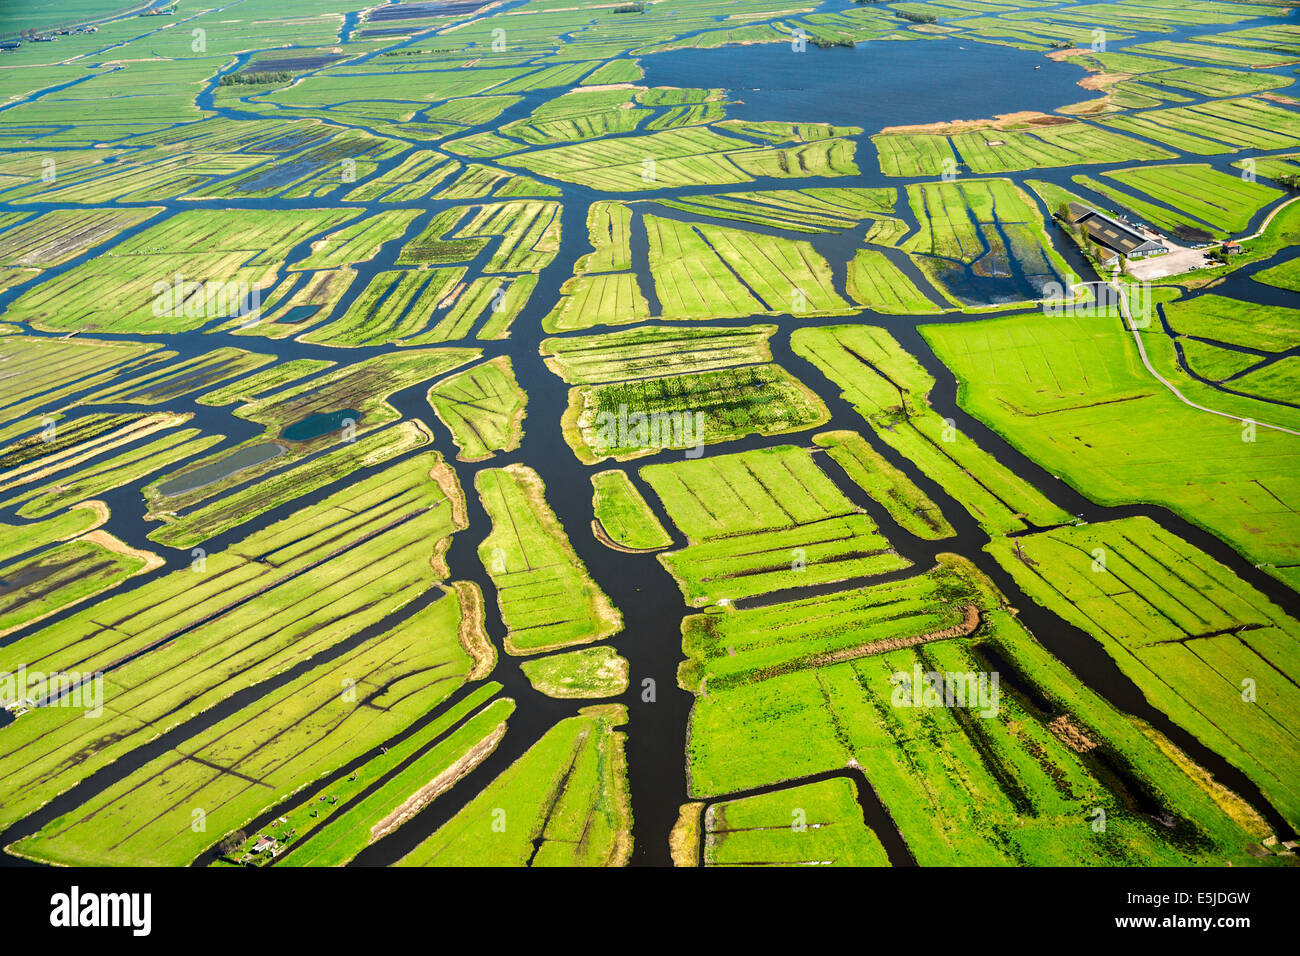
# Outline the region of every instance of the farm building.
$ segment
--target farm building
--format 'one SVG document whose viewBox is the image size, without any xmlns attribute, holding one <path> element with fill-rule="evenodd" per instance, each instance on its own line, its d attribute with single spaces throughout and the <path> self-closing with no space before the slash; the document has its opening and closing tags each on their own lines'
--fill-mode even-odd
<svg viewBox="0 0 1300 956">
<path fill-rule="evenodd" d="M 277 841 L 264 835 L 259 835 L 258 839 L 250 851 L 254 854 L 258 854 L 267 851 L 273 858 L 277 853 Z"/>
<path fill-rule="evenodd" d="M 1102 257 L 1103 264 L 1111 265 L 1121 257 L 1134 257 L 1166 252 L 1168 248 L 1155 239 L 1150 238 L 1123 224 L 1089 207 L 1076 203 L 1070 203 L 1068 207 L 1068 222 L 1084 230 L 1096 244 L 1111 253 Z"/>
</svg>

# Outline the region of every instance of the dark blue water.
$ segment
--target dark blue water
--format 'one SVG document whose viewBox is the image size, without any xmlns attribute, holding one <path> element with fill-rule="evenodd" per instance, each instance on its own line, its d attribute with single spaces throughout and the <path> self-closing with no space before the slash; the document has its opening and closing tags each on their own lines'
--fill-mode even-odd
<svg viewBox="0 0 1300 956">
<path fill-rule="evenodd" d="M 278 322 L 290 324 L 297 324 L 305 321 L 311 318 L 320 311 L 320 306 L 305 305 L 301 306 L 295 306 L 286 311 L 283 316 L 277 319 Z"/>
<path fill-rule="evenodd" d="M 1039 53 L 945 38 L 904 41 L 872 41 L 853 48 L 808 46 L 803 52 L 794 52 L 789 44 L 672 51 L 642 58 L 646 85 L 722 88 L 736 101 L 726 106 L 729 119 L 817 122 L 861 126 L 867 134 L 877 132 L 883 127 L 977 118 L 1025 110 L 1049 111 L 1094 95 L 1075 85 L 1087 73 L 1076 65 L 1051 61 Z"/>
<path fill-rule="evenodd" d="M 315 413 L 285 428 L 280 437 L 290 441 L 308 441 L 341 429 L 345 423 L 350 421 L 354 424 L 360 420 L 360 412 L 349 409 L 330 412 L 321 412 Z"/>
</svg>

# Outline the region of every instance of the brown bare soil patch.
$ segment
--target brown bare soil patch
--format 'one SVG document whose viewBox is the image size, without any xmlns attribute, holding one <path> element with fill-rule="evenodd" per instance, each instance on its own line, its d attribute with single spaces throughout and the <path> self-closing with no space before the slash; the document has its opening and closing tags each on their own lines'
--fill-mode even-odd
<svg viewBox="0 0 1300 956">
<path fill-rule="evenodd" d="M 111 552 L 142 560 L 145 564 L 136 574 L 146 573 L 162 566 L 165 562 L 157 553 L 134 548 L 104 530 L 93 530 L 81 536 L 80 540 L 90 541 L 103 547 Z"/>
<path fill-rule="evenodd" d="M 461 294 L 467 287 L 467 283 L 461 282 L 454 287 L 446 296 L 437 303 L 436 308 L 441 309 L 450 308 L 458 299 Z"/>
<path fill-rule="evenodd" d="M 1008 129 L 1020 126 L 1047 126 L 1067 124 L 1074 121 L 1068 118 L 1046 114 L 1036 111 L 1020 111 L 1012 113 L 999 114 L 992 118 L 959 120 L 926 124 L 905 125 L 886 127 L 881 130 L 881 134 L 902 133 L 932 133 L 948 135 L 967 131 L 983 129 Z"/>
<path fill-rule="evenodd" d="M 452 506 L 453 522 L 458 529 L 463 530 L 468 527 L 465 499 L 454 468 L 441 458 L 429 473 L 430 478 L 436 482 Z M 430 441 L 434 440 L 425 428 L 420 429 Z"/>
<path fill-rule="evenodd" d="M 699 845 L 701 830 L 701 813 L 704 807 L 704 802 L 689 802 L 681 805 L 678 818 L 670 833 L 670 852 L 674 867 L 698 867 Z"/>
<path fill-rule="evenodd" d="M 437 797 L 448 790 L 493 752 L 506 731 L 506 722 L 503 721 L 486 737 L 468 751 L 460 758 L 409 797 L 395 810 L 372 827 L 370 833 L 370 843 L 374 842 L 396 829 L 413 817 Z"/>
<path fill-rule="evenodd" d="M 1050 731 L 1069 748 L 1079 753 L 1085 753 L 1098 746 L 1097 742 L 1085 735 L 1072 721 L 1069 715 L 1062 714 L 1051 721 L 1048 725 Z"/>
<path fill-rule="evenodd" d="M 931 642 L 967 636 L 975 631 L 981 621 L 980 610 L 974 605 L 966 605 L 963 609 L 963 620 L 957 624 L 932 632 L 904 637 L 887 638 L 813 657 L 808 660 L 809 666 L 823 666 L 861 657 L 870 656 L 916 646 Z"/>
<path fill-rule="evenodd" d="M 1087 76 L 1077 82 L 1080 87 L 1090 90 L 1105 90 L 1118 83 L 1132 78 L 1132 74 L 1120 73 L 1095 73 Z"/>
<path fill-rule="evenodd" d="M 1091 54 L 1093 51 L 1087 48 L 1072 47 L 1067 49 L 1055 50 L 1045 53 L 1046 57 L 1055 61 L 1061 62 L 1065 61 L 1070 57 Z M 1085 64 L 1085 70 L 1089 66 Z"/>
<path fill-rule="evenodd" d="M 473 666 L 466 679 L 470 681 L 480 680 L 488 676 L 494 668 L 497 659 L 496 650 L 484 628 L 484 604 L 481 591 L 474 582 L 458 581 L 449 585 L 459 601 L 461 612 L 459 630 L 459 638 L 461 645 L 474 661 Z"/>
</svg>

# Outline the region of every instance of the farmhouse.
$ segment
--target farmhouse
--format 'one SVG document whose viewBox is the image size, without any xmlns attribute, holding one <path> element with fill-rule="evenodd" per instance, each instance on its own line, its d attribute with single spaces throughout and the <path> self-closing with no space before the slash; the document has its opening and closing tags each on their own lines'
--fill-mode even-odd
<svg viewBox="0 0 1300 956">
<path fill-rule="evenodd" d="M 259 835 L 258 839 L 252 848 L 250 853 L 257 854 L 267 851 L 271 857 L 277 856 L 278 846 L 278 841 L 264 835 Z"/>
<path fill-rule="evenodd" d="M 1110 266 L 1122 257 L 1134 257 L 1166 252 L 1168 248 L 1155 239 L 1150 238 L 1123 224 L 1087 206 L 1074 202 L 1068 204 L 1068 222 L 1086 232 L 1102 250 L 1102 263 Z"/>
</svg>

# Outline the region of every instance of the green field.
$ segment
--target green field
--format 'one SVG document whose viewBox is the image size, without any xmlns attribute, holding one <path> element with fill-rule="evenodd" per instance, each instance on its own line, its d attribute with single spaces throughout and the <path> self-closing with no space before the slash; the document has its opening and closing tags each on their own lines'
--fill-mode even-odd
<svg viewBox="0 0 1300 956">
<path fill-rule="evenodd" d="M 1284 196 L 1281 190 L 1216 171 L 1207 166 L 1154 166 L 1140 169 L 1125 170 L 1107 174 L 1123 184 L 1141 191 L 1162 203 L 1193 216 L 1212 227 L 1219 233 L 1243 233 L 1253 216 L 1259 209 Z"/>
<path fill-rule="evenodd" d="M 664 326 L 648 326 L 596 336 L 571 336 L 545 339 L 540 349 L 548 367 L 570 384 L 593 384 L 658 377 L 668 372 L 695 373 L 742 365 L 763 363 L 772 360 L 767 341 L 777 328 L 772 325 L 744 327 L 685 328 Z"/>
<path fill-rule="evenodd" d="M 883 330 L 863 325 L 798 330 L 792 337 L 792 347 L 843 389 L 843 394 L 881 439 L 937 481 L 992 534 L 1022 530 L 1029 524 L 1043 526 L 1066 522 L 1071 517 L 1023 478 L 1013 472 L 930 408 L 925 399 L 934 383 L 930 375 Z M 966 325 L 942 328 L 970 328 Z"/>
<path fill-rule="evenodd" d="M 543 484 L 535 472 L 519 464 L 479 472 L 474 482 L 492 524 L 492 532 L 478 547 L 479 558 L 495 584 L 501 615 L 509 630 L 504 643 L 507 653 L 526 654 L 597 641 L 622 629 L 622 616 L 593 581 L 572 548 L 565 532 L 545 501 Z"/>
<path fill-rule="evenodd" d="M 1009 276 L 1013 260 L 1030 285 L 1039 290 L 1047 283 L 1060 280 L 1069 270 L 1052 246 L 1041 224 L 1041 217 L 1024 191 L 1008 180 L 956 181 L 908 186 L 908 198 L 922 227 L 902 244 L 900 249 L 913 255 L 922 272 L 940 289 L 947 289 L 950 297 L 962 298 L 957 284 L 967 266 L 975 277 Z M 967 305 L 989 304 L 974 300 Z"/>
<path fill-rule="evenodd" d="M 843 230 L 866 218 L 882 224 L 887 223 L 906 229 L 897 219 L 889 215 L 895 210 L 897 191 L 890 189 L 812 187 L 802 190 L 774 190 L 726 193 L 714 196 L 702 195 L 660 201 L 660 205 L 689 213 L 810 233 L 825 233 Z"/>
<path fill-rule="evenodd" d="M 429 390 L 428 399 L 438 416 L 453 434 L 462 460 L 476 461 L 488 458 L 498 451 L 511 451 L 518 447 L 523 435 L 523 422 L 526 412 L 526 395 L 515 380 L 510 358 L 503 356 L 445 378 Z"/>
<path fill-rule="evenodd" d="M 1091 161 L 1096 155 L 1106 155 L 1110 161 L 1166 159 L 1173 155 L 1164 149 L 1084 123 L 1072 122 L 1062 117 L 1044 116 L 1016 126 L 1001 126 L 957 132 L 947 137 L 941 134 L 893 133 L 872 137 L 880 156 L 882 170 L 889 176 L 937 176 L 949 170 L 955 172 L 958 160 L 976 174 L 1070 166 Z"/>
<path fill-rule="evenodd" d="M 1018 542 L 1018 550 L 998 541 L 989 548 L 1033 597 L 1094 636 L 1154 705 L 1240 767 L 1290 821 L 1300 817 L 1300 793 L 1287 769 L 1296 758 L 1297 741 L 1287 726 L 1287 715 L 1296 704 L 1296 686 L 1285 676 L 1294 670 L 1299 651 L 1297 622 L 1214 560 L 1148 520 L 1137 518 L 1028 536 Z"/>
<path fill-rule="evenodd" d="M 272 279 L 290 249 L 309 236 L 350 219 L 356 214 L 339 208 L 304 211 L 182 211 L 116 245 L 111 255 L 101 256 L 74 267 L 23 295 L 9 306 L 8 316 L 50 331 L 65 332 L 98 331 L 135 334 L 184 331 L 238 312 L 250 292 Z M 166 282 L 174 275 L 185 277 L 180 284 Z"/>
<path fill-rule="evenodd" d="M 799 786 L 764 795 L 718 802 L 709 806 L 704 815 L 704 866 L 813 865 L 858 866 L 888 866 L 888 858 L 875 833 L 864 824 L 854 782 L 843 778 Z"/>
<path fill-rule="evenodd" d="M 615 469 L 592 474 L 594 522 L 599 531 L 615 548 L 633 551 L 659 550 L 671 544 L 672 540 L 649 507 L 627 473 Z"/>
<path fill-rule="evenodd" d="M 691 450 L 694 456 L 703 445 L 732 440 L 749 434 L 774 435 L 815 427 L 825 422 L 829 415 L 817 395 L 776 364 L 765 364 L 572 388 L 565 417 L 565 436 L 578 458 L 588 465 L 609 457 L 624 461 L 666 449 Z"/>
<path fill-rule="evenodd" d="M 188 863 L 218 836 L 239 827 L 257 813 L 318 776 L 377 745 L 450 694 L 457 682 L 431 676 L 443 667 L 463 680 L 470 661 L 458 639 L 460 605 L 452 594 L 411 615 L 409 625 L 387 631 L 265 696 L 258 706 L 230 717 L 191 739 L 185 751 L 171 751 L 144 766 L 82 808 L 59 819 L 15 847 L 19 853 L 52 862 L 175 865 Z M 205 825 L 195 829 L 196 809 Z"/>
<path fill-rule="evenodd" d="M 809 243 L 721 227 L 695 226 L 647 215 L 644 219 L 649 235 L 651 268 L 664 319 L 708 318 L 750 315 L 758 312 L 804 314 L 840 314 L 851 309 L 832 287 L 829 267 Z"/>
<path fill-rule="evenodd" d="M 941 311 L 943 307 L 928 298 L 888 255 L 877 249 L 858 249 L 849 270 L 848 291 L 855 301 L 881 314 L 921 314 Z"/>
<path fill-rule="evenodd" d="M 813 438 L 814 443 L 827 449 L 827 453 L 858 486 L 884 507 L 903 529 L 919 537 L 930 539 L 942 539 L 956 533 L 935 504 L 901 472 L 891 465 L 858 434 L 847 432 L 823 432 Z"/>
<path fill-rule="evenodd" d="M 595 705 L 556 724 L 514 764 L 474 798 L 457 815 L 398 863 L 402 866 L 492 865 L 497 866 L 604 866 L 625 864 L 631 850 L 631 817 L 623 759 L 623 733 L 613 729 L 626 722 L 626 710 L 620 705 Z"/>
<path fill-rule="evenodd" d="M 1228 802 L 1166 741 L 1103 703 L 1040 647 L 999 604 L 999 597 L 970 565 L 955 557 L 929 572 L 893 583 L 742 611 L 713 611 L 685 619 L 682 638 L 690 660 L 681 673 L 683 685 L 697 692 L 690 739 L 691 794 L 701 798 L 788 781 L 847 766 L 862 769 L 919 864 L 1013 865 L 1148 862 L 1153 859 L 1208 864 L 1225 856 L 1244 862 L 1250 835 L 1262 832 L 1260 821 L 1240 802 Z M 926 706 L 914 678 L 930 673 L 985 674 L 985 690 L 962 706 Z M 1141 808 L 1151 800 L 1160 805 L 1173 830 L 1160 826 Z M 777 841 L 777 846 L 800 846 L 793 834 Z M 1116 775 L 1113 755 L 1123 750 L 1122 772 Z M 1102 808 L 1106 825 L 1096 830 L 1097 808 Z M 994 696 L 990 669 L 1001 677 Z"/>
<path fill-rule="evenodd" d="M 810 453 L 789 445 L 777 448 L 644 468 L 641 473 L 689 541 L 688 547 L 663 553 L 659 560 L 672 572 L 689 604 L 725 603 L 774 591 L 845 581 L 908 567 L 908 561 L 895 553 L 867 516 L 859 512 L 812 460 Z"/>
<path fill-rule="evenodd" d="M 270 526 L 226 551 L 195 554 L 193 562 L 151 582 L 150 588 L 118 594 L 8 644 L 0 655 L 0 669 L 11 672 L 22 666 L 45 673 L 101 669 L 126 658 L 107 683 L 115 705 L 102 720 L 86 721 L 76 709 L 42 708 L 28 712 L 0 736 L 6 758 L 23 769 L 6 777 L 3 819 L 13 820 L 167 728 L 270 676 L 280 669 L 346 639 L 401 608 L 448 575 L 442 559 L 451 534 L 464 527 L 464 504 L 454 476 L 432 454 L 415 456 Z"/>
<path fill-rule="evenodd" d="M 498 698 L 457 725 L 457 721 L 501 687 L 495 683 L 485 686 L 399 744 L 374 757 L 346 780 L 331 788 L 332 792 L 294 807 L 273 830 L 272 837 L 293 834 L 292 852 L 283 865 L 298 866 L 343 866 L 369 844 L 395 830 L 457 782 L 459 778 L 492 753 L 507 729 L 507 722 L 515 706 L 511 698 Z"/>
<path fill-rule="evenodd" d="M 106 532 L 93 532 L 52 546 L 52 541 L 38 537 L 23 542 L 28 553 L 0 561 L 0 577 L 9 584 L 0 602 L 0 636 L 5 636 L 54 613 L 113 589 L 157 562 L 156 556 L 146 552 L 136 552 Z M 6 527 L 6 537 L 14 536 L 19 529 Z M 41 524 L 58 523 L 58 519 L 51 518 Z"/>
<path fill-rule="evenodd" d="M 523 663 L 521 669 L 536 689 L 550 697 L 588 699 L 618 696 L 628 689 L 628 662 L 611 647 L 599 646 L 532 659 Z"/>
<path fill-rule="evenodd" d="M 1299 493 L 1290 463 L 1291 436 L 1261 427 L 1251 441 L 1244 441 L 1242 424 L 1184 406 L 1142 368 L 1131 336 L 1122 334 L 1119 321 L 1102 313 L 1072 315 L 1037 318 L 1028 328 L 1023 321 L 1000 319 L 961 325 L 927 327 L 925 333 L 939 355 L 962 379 L 959 401 L 1013 444 L 1095 500 L 1107 503 L 1142 501 L 1163 504 L 1224 538 L 1254 562 L 1292 566 L 1300 559 L 1300 550 L 1290 529 L 1291 506 Z M 1220 406 L 1225 400 L 1216 393 L 1201 397 Z M 1243 408 L 1242 414 L 1266 414 Z"/>
</svg>

